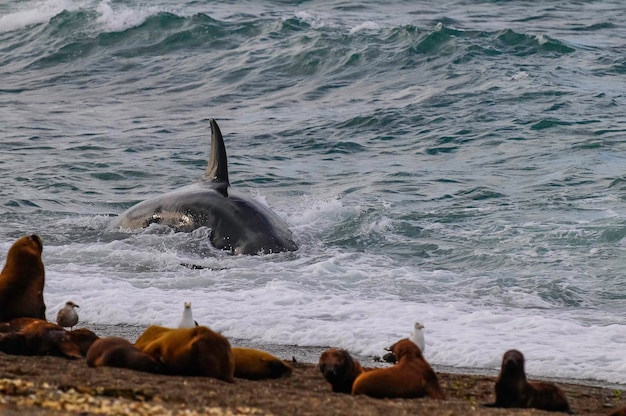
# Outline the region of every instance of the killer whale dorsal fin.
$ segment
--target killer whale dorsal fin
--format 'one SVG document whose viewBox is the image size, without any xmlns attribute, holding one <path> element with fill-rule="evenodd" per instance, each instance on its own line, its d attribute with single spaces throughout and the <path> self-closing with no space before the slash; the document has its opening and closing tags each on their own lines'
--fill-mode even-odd
<svg viewBox="0 0 626 416">
<path fill-rule="evenodd" d="M 211 147 L 209 160 L 207 168 L 205 172 L 204 180 L 212 183 L 219 192 L 226 196 L 227 196 L 227 189 L 230 185 L 228 175 L 227 157 L 223 138 L 220 129 L 215 120 L 211 117 L 210 122 L 212 134 L 211 137 Z"/>
</svg>

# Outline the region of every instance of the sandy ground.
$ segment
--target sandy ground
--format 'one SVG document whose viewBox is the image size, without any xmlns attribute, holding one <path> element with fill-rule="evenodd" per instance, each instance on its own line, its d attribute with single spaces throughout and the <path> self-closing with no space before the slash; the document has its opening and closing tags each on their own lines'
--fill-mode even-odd
<svg viewBox="0 0 626 416">
<path fill-rule="evenodd" d="M 72 360 L 55 357 L 30 357 L 0 354 L 0 414 L 41 415 L 135 414 L 172 415 L 338 415 L 538 415 L 550 413 L 534 410 L 484 408 L 483 404 L 493 402 L 494 377 L 485 375 L 437 373 L 447 397 L 445 401 L 426 399 L 374 399 L 366 397 L 332 393 L 315 364 L 296 364 L 292 376 L 274 380 L 252 381 L 237 379 L 235 383 L 226 383 L 210 378 L 155 375 L 114 368 L 88 368 L 84 359 Z M 626 394 L 620 389 L 559 383 L 566 393 L 574 413 L 584 415 L 608 415 L 617 407 L 626 406 Z"/>
</svg>

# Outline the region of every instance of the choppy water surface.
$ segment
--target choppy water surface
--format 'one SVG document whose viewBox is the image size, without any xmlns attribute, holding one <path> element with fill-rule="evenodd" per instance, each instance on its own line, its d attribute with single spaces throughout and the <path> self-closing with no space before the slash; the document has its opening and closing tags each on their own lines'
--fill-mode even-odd
<svg viewBox="0 0 626 416">
<path fill-rule="evenodd" d="M 492 1 L 396 2 L 247 2 L 46 0 L 0 3 L 0 247 L 4 254 L 19 235 L 36 232 L 45 239 L 46 297 L 50 319 L 69 298 L 80 305 L 81 319 L 92 324 L 175 325 L 186 301 L 192 301 L 195 318 L 230 337 L 262 343 L 344 347 L 362 355 L 381 354 L 382 348 L 409 333 L 415 320 L 426 323 L 426 358 L 436 365 L 496 369 L 505 350 L 516 347 L 526 354 L 529 374 L 626 383 L 626 255 L 626 116 L 626 10 L 619 1 L 560 2 Z M 105 230 L 109 221 L 134 203 L 198 180 L 206 167 L 209 145 L 209 118 L 217 118 L 226 140 L 232 186 L 270 205 L 290 226 L 301 250 L 259 257 L 226 255 L 209 247 L 206 228 L 185 235 L 157 227 L 135 232 Z M 204 266 L 193 271 L 180 263 Z"/>
</svg>

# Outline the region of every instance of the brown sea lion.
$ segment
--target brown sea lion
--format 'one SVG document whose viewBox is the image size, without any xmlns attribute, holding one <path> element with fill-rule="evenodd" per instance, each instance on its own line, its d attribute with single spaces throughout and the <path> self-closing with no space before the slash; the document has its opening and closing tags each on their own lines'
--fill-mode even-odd
<svg viewBox="0 0 626 416">
<path fill-rule="evenodd" d="M 272 378 L 278 378 L 292 373 L 292 367 L 280 359 L 264 351 L 249 348 L 233 347 L 232 351 L 235 362 L 235 368 L 234 377 L 252 380 L 256 380 Z"/>
<path fill-rule="evenodd" d="M 99 367 L 104 366 L 124 368 L 145 372 L 156 373 L 163 373 L 163 366 L 159 361 L 150 355 L 142 351 L 126 339 L 119 337 L 108 337 L 99 339 L 93 343 L 86 356 L 87 365 L 91 367 Z"/>
<path fill-rule="evenodd" d="M 45 306 L 43 298 L 44 283 L 45 279 L 44 267 L 41 257 L 43 246 L 42 239 L 36 234 L 19 238 L 11 247 L 8 252 L 6 262 L 0 276 L 0 322 L 5 322 L 15 318 L 26 317 L 45 319 Z"/>
<path fill-rule="evenodd" d="M 18 329 L 11 332 L 7 332 L 0 335 L 0 351 L 10 354 L 35 356 L 36 355 L 52 355 L 70 358 L 82 358 L 79 347 L 70 337 L 68 331 L 58 325 L 43 320 L 33 319 L 29 322 L 21 319 L 20 325 L 13 326 Z"/>
<path fill-rule="evenodd" d="M 609 416 L 626 416 L 626 407 L 625 407 L 618 409 L 609 414 Z"/>
<path fill-rule="evenodd" d="M 163 363 L 165 372 L 169 374 L 212 377 L 233 383 L 235 364 L 230 345 L 227 339 L 221 335 L 204 326 L 199 326 L 192 328 L 166 328 L 158 326 L 150 326 L 136 341 L 135 346 L 141 350 L 149 354 Z"/>
<path fill-rule="evenodd" d="M 377 398 L 416 398 L 425 396 L 436 399 L 445 399 L 445 395 L 441 389 L 436 374 L 423 356 L 418 346 L 408 339 L 401 339 L 390 348 L 397 358 L 397 363 L 392 367 L 376 369 L 362 373 L 354 382 L 352 390 L 353 395 L 363 394 Z"/>
<path fill-rule="evenodd" d="M 71 341 L 75 343 L 78 347 L 82 356 L 86 356 L 88 350 L 92 343 L 99 338 L 94 332 L 86 328 L 81 328 L 71 331 L 66 331 Z M 18 332 L 23 328 L 33 323 L 41 322 L 42 320 L 34 318 L 17 318 L 7 322 L 0 323 L 0 336 L 5 333 Z"/>
<path fill-rule="evenodd" d="M 82 356 L 85 357 L 88 351 L 91 346 L 96 340 L 101 339 L 94 332 L 86 328 L 79 328 L 68 332 L 70 339 L 78 346 Z"/>
<path fill-rule="evenodd" d="M 346 350 L 331 348 L 323 352 L 320 357 L 318 366 L 325 379 L 331 384 L 333 392 L 351 394 L 353 385 L 356 378 L 364 371 L 360 363 L 353 358 Z"/>
<path fill-rule="evenodd" d="M 9 321 L 0 323 L 0 333 L 16 332 L 28 325 L 32 323 L 41 321 L 41 319 L 35 318 L 16 318 Z"/>
<path fill-rule="evenodd" d="M 148 344 L 152 342 L 159 337 L 173 330 L 174 329 L 156 325 L 151 325 L 142 333 L 136 341 L 135 344 L 139 349 L 143 350 Z"/>
<path fill-rule="evenodd" d="M 570 407 L 564 392 L 558 386 L 553 383 L 537 381 L 531 382 L 527 382 L 525 371 L 525 360 L 523 355 L 520 351 L 512 349 L 506 352 L 503 357 L 501 370 L 495 385 L 495 393 L 496 399 L 495 403 L 486 405 L 490 407 L 515 408 L 534 408 L 549 411 L 555 411 L 571 413 Z"/>
</svg>

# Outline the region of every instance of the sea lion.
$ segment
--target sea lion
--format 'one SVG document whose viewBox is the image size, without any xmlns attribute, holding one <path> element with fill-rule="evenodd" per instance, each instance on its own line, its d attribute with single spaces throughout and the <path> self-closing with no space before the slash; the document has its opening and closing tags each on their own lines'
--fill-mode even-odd
<svg viewBox="0 0 626 416">
<path fill-rule="evenodd" d="M 28 325 L 32 323 L 41 321 L 42 319 L 26 317 L 21 318 L 16 318 L 9 321 L 0 323 L 0 333 L 16 332 Z"/>
<path fill-rule="evenodd" d="M 204 326 L 199 326 L 192 328 L 168 328 L 152 325 L 134 342 L 136 347 L 149 354 L 163 363 L 166 374 L 213 377 L 228 382 L 233 382 L 235 364 L 230 344 L 226 338 Z"/>
<path fill-rule="evenodd" d="M 111 222 L 110 228 L 137 229 L 146 227 L 153 223 L 167 225 L 181 232 L 189 232 L 200 227 L 206 227 L 211 230 L 210 242 L 215 248 L 228 251 L 234 254 L 264 254 L 298 250 L 298 246 L 293 240 L 291 232 L 283 220 L 266 206 L 253 199 L 230 190 L 226 152 L 222 134 L 215 120 L 211 118 L 210 122 L 212 133 L 210 156 L 208 165 L 202 181 L 144 201 L 130 208 Z"/>
<path fill-rule="evenodd" d="M 94 332 L 86 328 L 79 328 L 72 331 L 66 331 L 69 338 L 79 348 L 80 354 L 84 357 L 92 343 L 99 338 Z M 35 324 L 43 322 L 48 322 L 35 318 L 17 318 L 7 322 L 0 323 L 0 335 L 8 333 L 16 333 L 31 324 Z"/>
<path fill-rule="evenodd" d="M 43 247 L 42 239 L 36 234 L 19 238 L 11 247 L 8 252 L 6 262 L 0 276 L 0 322 L 10 321 L 15 318 L 26 317 L 45 319 L 45 306 L 43 296 L 45 277 L 44 266 L 41 258 Z"/>
<path fill-rule="evenodd" d="M 325 379 L 331 384 L 333 392 L 350 394 L 355 380 L 364 370 L 358 361 L 353 358 L 346 350 L 342 349 L 330 348 L 323 352 L 320 357 L 318 366 Z"/>
<path fill-rule="evenodd" d="M 132 369 L 138 371 L 154 373 L 163 373 L 163 367 L 161 363 L 152 356 L 144 352 L 139 349 L 129 341 L 120 337 L 108 337 L 99 339 L 93 343 L 86 356 L 87 365 L 91 367 L 98 367 L 105 366 Z"/>
<path fill-rule="evenodd" d="M 14 326 L 15 330 L 11 332 L 7 332 L 0 335 L 0 351 L 4 352 L 8 354 L 33 356 L 40 355 L 51 355 L 60 356 L 68 358 L 82 358 L 79 347 L 70 337 L 68 331 L 56 324 L 48 322 L 44 320 L 33 319 L 29 322 L 26 320 L 22 320 L 19 325 Z"/>
<path fill-rule="evenodd" d="M 553 383 L 537 381 L 527 382 L 525 371 L 525 360 L 523 355 L 520 351 L 513 349 L 506 352 L 503 356 L 501 370 L 495 384 L 495 393 L 496 399 L 495 403 L 486 405 L 490 407 L 515 408 L 534 408 L 549 411 L 555 411 L 571 413 L 570 407 L 564 392 L 558 386 Z"/>
<path fill-rule="evenodd" d="M 235 363 L 234 377 L 252 380 L 258 380 L 272 378 L 279 378 L 292 373 L 292 368 L 282 360 L 264 351 L 249 348 L 233 347 L 232 351 Z"/>
<path fill-rule="evenodd" d="M 70 328 L 70 331 L 78 322 L 78 313 L 74 310 L 80 306 L 71 301 L 67 301 L 63 308 L 58 311 L 56 320 L 57 324 L 65 328 Z"/>
<path fill-rule="evenodd" d="M 390 349 L 397 358 L 397 362 L 394 366 L 386 368 L 380 368 L 365 372 L 358 376 L 354 382 L 352 390 L 353 395 L 364 394 L 376 398 L 417 398 L 426 396 L 435 399 L 445 399 L 445 396 L 439 384 L 436 374 L 423 356 L 418 346 L 410 340 L 405 338 L 394 344 Z"/>
<path fill-rule="evenodd" d="M 626 407 L 625 407 L 618 409 L 612 412 L 609 416 L 626 416 Z"/>
<path fill-rule="evenodd" d="M 79 348 L 81 354 L 84 358 L 86 356 L 88 351 L 91 346 L 96 340 L 100 339 L 100 337 L 90 330 L 86 328 L 80 328 L 67 332 L 70 338 Z"/>
</svg>

